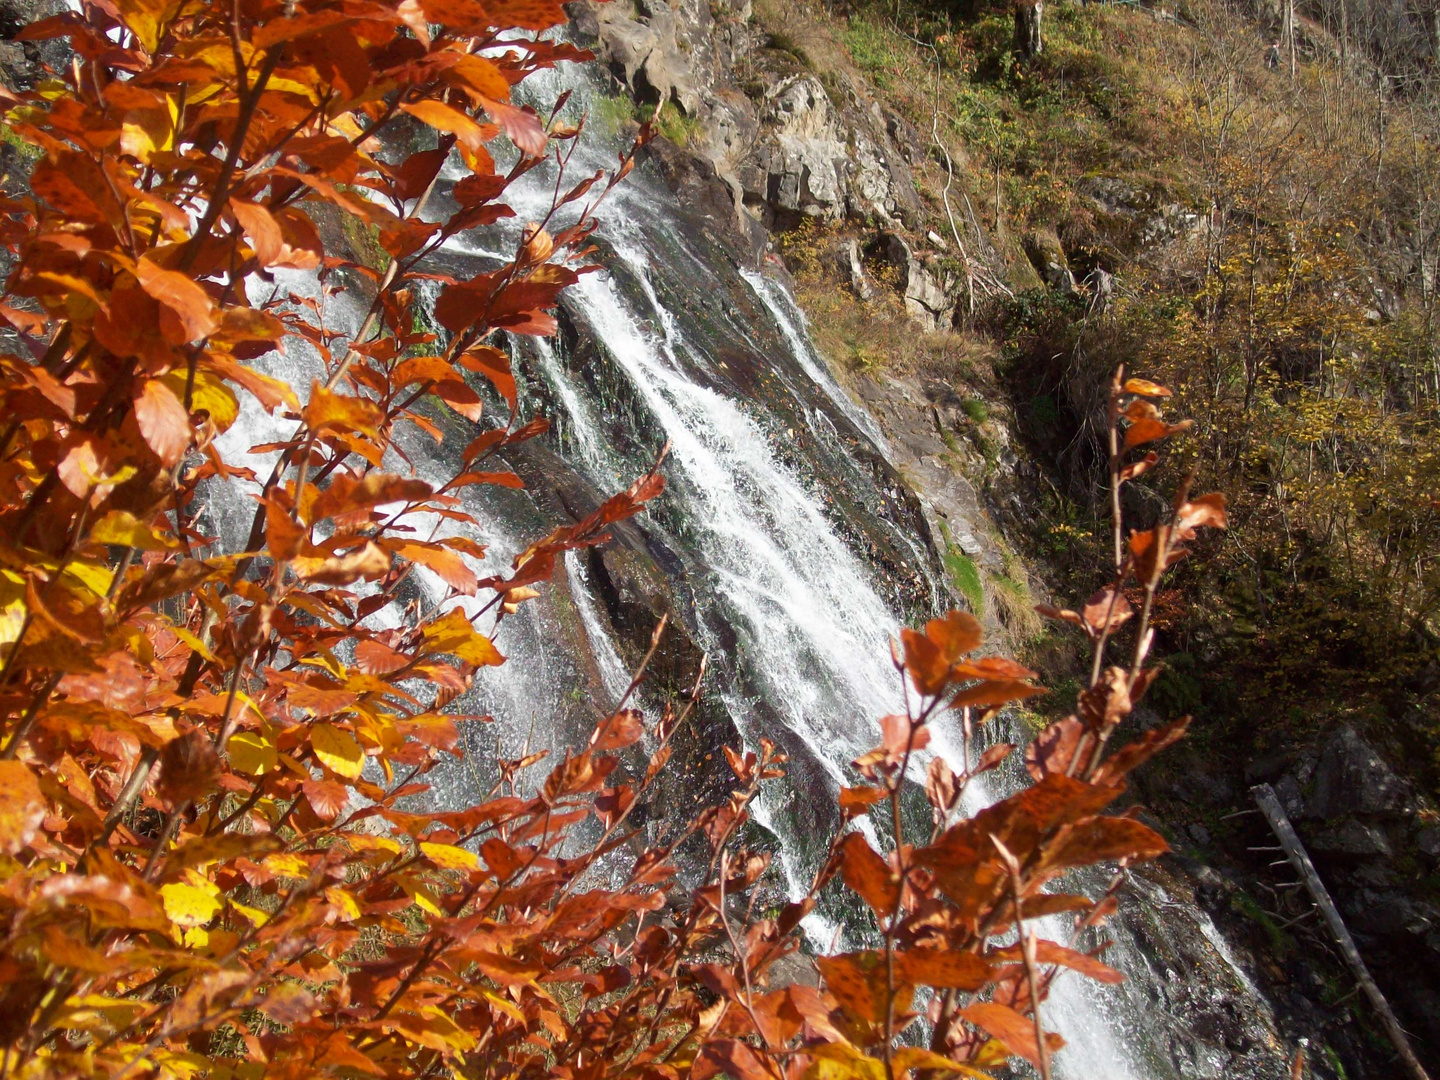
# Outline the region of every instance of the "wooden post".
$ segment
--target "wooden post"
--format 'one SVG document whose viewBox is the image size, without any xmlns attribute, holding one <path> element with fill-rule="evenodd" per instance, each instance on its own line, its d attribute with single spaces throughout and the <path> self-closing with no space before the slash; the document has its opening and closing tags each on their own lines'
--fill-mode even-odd
<svg viewBox="0 0 1440 1080">
<path fill-rule="evenodd" d="M 1331 931 L 1358 982 L 1378 1014 L 1391 1041 L 1413 1080 L 1429 1080 L 1427 1073 L 1416 1056 L 1400 1024 L 1367 968 L 1349 932 L 1270 784 L 1261 784 L 1251 788 L 1251 793 L 1281 844 L 1292 866 L 1296 869 Z"/>
</svg>

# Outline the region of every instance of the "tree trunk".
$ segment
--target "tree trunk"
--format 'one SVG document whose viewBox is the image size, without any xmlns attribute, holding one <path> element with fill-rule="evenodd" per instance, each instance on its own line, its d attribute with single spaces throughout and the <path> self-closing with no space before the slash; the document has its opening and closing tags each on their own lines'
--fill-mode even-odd
<svg viewBox="0 0 1440 1080">
<path fill-rule="evenodd" d="M 1288 859 L 1300 876 L 1336 941 L 1343 956 L 1372 1005 L 1380 1015 L 1383 1027 L 1413 1080 L 1430 1080 L 1389 1004 L 1376 984 L 1330 896 L 1270 784 L 1260 784 L 1251 789 L 1252 795 L 1280 843 Z"/>
<path fill-rule="evenodd" d="M 1294 0 L 1285 0 L 1282 12 L 1282 36 L 1288 55 L 1288 61 L 1291 81 L 1294 82 L 1296 75 L 1296 17 Z"/>
<path fill-rule="evenodd" d="M 1043 52 L 1042 23 L 1044 7 L 1044 0 L 1016 0 L 1014 8 L 1015 29 L 1014 40 L 1014 50 L 1016 54 L 1025 58 L 1032 58 Z"/>
</svg>

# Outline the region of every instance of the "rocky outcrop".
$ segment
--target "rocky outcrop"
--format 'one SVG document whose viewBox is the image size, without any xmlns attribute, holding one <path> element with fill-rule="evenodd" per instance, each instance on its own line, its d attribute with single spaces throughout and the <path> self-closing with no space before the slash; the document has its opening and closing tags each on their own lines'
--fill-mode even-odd
<svg viewBox="0 0 1440 1080">
<path fill-rule="evenodd" d="M 1046 285 L 1065 295 L 1074 295 L 1077 285 L 1065 252 L 1053 229 L 1039 229 L 1031 232 L 1025 239 L 1024 248 L 1027 256 Z"/>
<path fill-rule="evenodd" d="M 626 88 L 643 102 L 679 108 L 698 125 L 690 147 L 708 158 L 734 195 L 737 214 L 751 214 L 768 226 L 786 227 L 804 217 L 832 220 L 848 218 L 890 226 L 918 224 L 922 208 L 907 161 L 915 156 L 915 148 L 897 146 L 897 138 L 910 134 L 853 86 L 836 81 L 829 87 L 793 54 L 772 47 L 768 35 L 749 23 L 749 3 L 646 0 L 600 4 L 579 0 L 569 6 L 577 29 Z"/>
<path fill-rule="evenodd" d="M 958 296 L 956 275 L 943 270 L 937 256 L 918 257 L 903 237 L 896 233 L 884 234 L 875 246 L 877 255 L 895 267 L 907 312 L 921 327 L 930 332 L 953 326 Z"/>
</svg>

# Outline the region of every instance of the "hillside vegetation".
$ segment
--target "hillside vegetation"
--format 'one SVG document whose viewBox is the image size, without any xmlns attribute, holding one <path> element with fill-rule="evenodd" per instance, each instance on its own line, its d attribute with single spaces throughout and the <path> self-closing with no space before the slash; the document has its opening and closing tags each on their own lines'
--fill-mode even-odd
<svg viewBox="0 0 1440 1080">
<path fill-rule="evenodd" d="M 1009 7 L 853 4 L 827 28 L 879 96 L 934 143 L 921 173 L 934 231 L 948 240 L 953 217 L 975 268 L 988 254 L 1011 286 L 1009 293 L 975 277 L 978 300 L 960 335 L 902 347 L 836 297 L 812 241 L 788 242 L 810 303 L 828 309 L 819 332 L 838 359 L 866 368 L 927 366 L 1003 390 L 1048 482 L 1026 491 L 1029 552 L 1061 582 L 1093 570 L 1094 538 L 1109 533 L 1102 387 L 1116 364 L 1163 375 L 1205 430 L 1191 450 L 1200 481 L 1233 492 L 1233 527 L 1216 552 L 1220 573 L 1206 584 L 1195 615 L 1168 625 L 1171 653 L 1202 654 L 1224 674 L 1201 687 L 1174 675 L 1171 691 L 1214 713 L 1260 715 L 1283 735 L 1311 734 L 1338 718 L 1406 715 L 1432 766 L 1437 738 L 1433 708 L 1440 607 L 1440 439 L 1435 277 L 1440 167 L 1433 138 L 1438 105 L 1425 72 L 1387 78 L 1352 39 L 1347 59 L 1323 25 L 1302 22 L 1296 71 L 1267 67 L 1263 18 L 1213 2 L 1151 9 L 1132 5 L 1051 5 L 1046 14 L 1044 52 L 1026 60 L 1014 55 Z M 1136 486 L 1133 509 L 1159 506 L 1158 491 Z M 940 142 L 955 165 L 947 201 L 941 197 L 948 179 Z"/>
</svg>

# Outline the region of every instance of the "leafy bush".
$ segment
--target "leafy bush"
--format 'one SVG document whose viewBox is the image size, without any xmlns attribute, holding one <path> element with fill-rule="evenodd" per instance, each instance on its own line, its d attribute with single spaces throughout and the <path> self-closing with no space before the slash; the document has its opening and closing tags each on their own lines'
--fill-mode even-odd
<svg viewBox="0 0 1440 1080">
<path fill-rule="evenodd" d="M 979 624 L 957 611 L 903 635 L 897 667 L 914 691 L 839 798 L 845 822 L 872 812 L 891 818 L 892 845 L 878 853 L 859 831 L 840 830 L 809 892 L 762 919 L 753 911 L 769 856 L 743 848 L 748 803 L 784 764 L 772 745 L 726 753 L 739 782 L 731 798 L 646 849 L 631 815 L 659 816 L 652 789 L 701 685 L 652 722 L 623 703 L 534 784 L 541 755 L 494 763 L 500 781 L 476 806 L 426 810 L 424 776 L 461 745 L 456 699 L 503 658 L 493 628 L 537 595 L 563 551 L 593 545 L 662 490 L 660 463 L 588 517 L 534 541 L 503 572 L 483 574 L 461 492 L 476 485 L 520 486 L 495 455 L 545 427 L 519 421 L 509 360 L 493 334 L 553 334 L 555 298 L 583 272 L 596 201 L 634 165 L 560 185 L 545 220 L 526 226 L 508 263 L 463 282 L 434 273 L 425 258 L 452 235 L 511 216 L 504 191 L 579 129 L 510 102 L 510 89 L 533 71 L 584 54 L 532 34 L 563 21 L 555 0 L 223 3 L 93 2 L 27 28 L 26 38 L 68 37 L 76 58 L 65 78 L 4 101 L 7 124 L 42 150 L 30 197 L 0 204 L 14 267 L 0 314 L 10 328 L 0 370 L 7 420 L 0 438 L 0 696 L 5 701 L 0 760 L 0 1076 L 493 1075 L 497 1077 L 887 1077 L 918 1069 L 971 1075 L 1016 1053 L 1049 1070 L 1040 1004 L 1061 967 L 1113 982 L 1095 955 L 1035 936 L 1033 918 L 1072 912 L 1077 933 L 1106 919 L 1115 899 L 1045 891 L 1072 867 L 1157 856 L 1166 845 L 1139 821 L 1100 813 L 1122 794 L 1124 774 L 1183 731 L 1183 720 L 1105 757 L 1109 736 L 1150 683 L 1148 621 L 1157 581 L 1198 526 L 1224 523 L 1218 499 L 1178 500 L 1166 523 L 1132 536 L 1111 585 L 1071 620 L 1096 642 L 1095 672 L 1073 715 L 1048 728 L 1025 754 L 1034 785 L 968 819 L 959 809 L 966 784 L 1014 748 L 969 752 L 974 727 L 1036 690 L 1018 663 L 977 655 Z M 837 877 L 874 911 L 873 948 L 818 959 L 824 989 L 775 978 L 820 890 Z M 419 479 L 395 439 L 405 429 L 444 439 L 426 399 L 480 425 L 485 416 L 469 375 L 485 379 L 509 405 L 508 423 L 483 425 L 445 481 Z M 938 757 L 923 771 L 934 822 L 927 836 L 906 835 L 900 801 L 941 710 L 955 710 L 965 737 L 957 772 Z M 239 416 L 241 393 L 294 426 L 258 474 L 217 440 Z M 202 530 L 198 507 L 226 486 L 250 494 L 256 507 L 246 543 L 234 549 Z M 313 217 L 374 229 L 384 270 L 328 252 Z M 322 367 L 309 388 L 275 380 L 252 362 L 280 347 L 312 350 Z M 1145 596 L 1129 661 L 1106 667 L 1104 651 L 1131 612 L 1120 591 L 1130 577 Z M 1124 450 L 1170 433 L 1132 382 Z M 419 572 L 443 582 L 445 598 L 427 611 L 396 604 L 402 584 Z M 428 197 L 452 152 L 467 168 L 437 220 Z M 324 319 L 343 292 L 365 312 L 353 334 Z M 501 173 L 486 146 L 505 133 L 519 158 Z M 287 271 L 314 272 L 320 297 L 289 291 Z M 933 1022 L 929 1049 L 910 1045 L 918 1010 Z M 425 148 L 397 154 L 383 140 L 417 133 Z M 1112 460 L 1116 489 L 1137 469 Z M 433 314 L 416 301 L 438 284 Z"/>
</svg>

